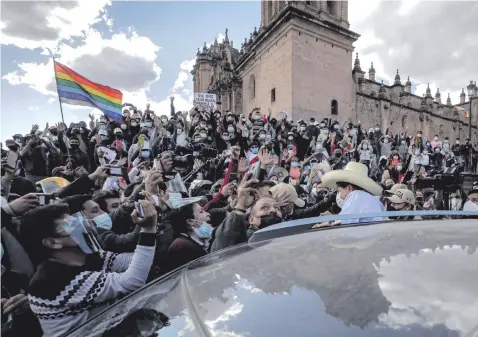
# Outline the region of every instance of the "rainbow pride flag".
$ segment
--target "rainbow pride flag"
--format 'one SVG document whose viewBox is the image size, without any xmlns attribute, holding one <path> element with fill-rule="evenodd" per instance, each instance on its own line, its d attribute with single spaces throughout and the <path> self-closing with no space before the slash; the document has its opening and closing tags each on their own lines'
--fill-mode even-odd
<svg viewBox="0 0 478 337">
<path fill-rule="evenodd" d="M 463 106 L 456 106 L 457 110 L 460 112 L 464 113 L 465 117 L 468 118 L 469 118 L 469 110 Z"/>
<path fill-rule="evenodd" d="M 122 122 L 122 92 L 113 88 L 92 82 L 59 62 L 54 61 L 55 73 L 58 94 L 61 102 L 74 105 L 90 106 L 99 109 L 108 117 L 120 123 Z"/>
</svg>

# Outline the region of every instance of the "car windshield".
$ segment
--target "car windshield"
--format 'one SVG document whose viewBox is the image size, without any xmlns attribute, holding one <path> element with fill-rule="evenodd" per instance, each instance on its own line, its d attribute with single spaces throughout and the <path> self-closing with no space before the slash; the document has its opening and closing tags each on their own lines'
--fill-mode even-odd
<svg viewBox="0 0 478 337">
<path fill-rule="evenodd" d="M 417 221 L 388 223 L 314 231 L 273 240 L 238 246 L 203 258 L 134 294 L 95 319 L 70 336 L 110 336 L 112 332 L 127 331 L 123 336 L 198 336 L 202 335 L 223 336 L 318 336 L 387 336 L 471 336 L 476 329 L 476 318 L 463 307 L 475 312 L 478 293 L 476 288 L 478 256 L 476 252 L 478 228 L 473 220 L 462 220 L 458 223 L 449 220 L 421 222 Z"/>
</svg>

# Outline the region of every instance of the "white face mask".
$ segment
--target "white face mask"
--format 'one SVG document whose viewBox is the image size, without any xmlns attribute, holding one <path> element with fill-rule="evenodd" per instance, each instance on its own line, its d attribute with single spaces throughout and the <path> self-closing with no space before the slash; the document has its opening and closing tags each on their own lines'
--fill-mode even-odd
<svg viewBox="0 0 478 337">
<path fill-rule="evenodd" d="M 264 134 L 260 134 L 259 137 L 261 139 L 265 139 L 266 135 Z"/>
<path fill-rule="evenodd" d="M 326 128 L 324 131 L 323 129 L 323 134 L 326 135 L 328 135 L 329 132 Z"/>
<path fill-rule="evenodd" d="M 384 141 L 384 143 L 388 143 L 389 142 L 388 138 L 385 138 Z"/>
<path fill-rule="evenodd" d="M 306 127 L 302 127 L 304 126 L 300 127 L 301 132 L 302 131 L 305 131 Z"/>
<path fill-rule="evenodd" d="M 344 199 L 341 198 L 340 193 L 337 193 L 336 196 L 336 204 L 341 208 L 342 208 L 344 200 Z"/>
<path fill-rule="evenodd" d="M 438 137 L 434 137 L 434 140 L 437 141 L 438 139 Z"/>
<path fill-rule="evenodd" d="M 232 127 L 228 127 L 228 129 L 227 129 L 229 133 L 233 133 L 234 132 L 234 128 Z"/>
<path fill-rule="evenodd" d="M 397 167 L 396 165 L 397 171 L 401 171 L 402 170 L 402 166 L 401 165 L 397 165 Z"/>
<path fill-rule="evenodd" d="M 457 139 L 456 144 L 459 144 L 461 142 L 459 141 Z"/>
</svg>

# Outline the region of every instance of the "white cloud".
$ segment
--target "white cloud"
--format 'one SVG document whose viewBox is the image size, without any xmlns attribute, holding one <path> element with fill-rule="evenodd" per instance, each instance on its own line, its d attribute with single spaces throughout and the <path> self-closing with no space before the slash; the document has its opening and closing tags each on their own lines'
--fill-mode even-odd
<svg viewBox="0 0 478 337">
<path fill-rule="evenodd" d="M 196 58 L 194 58 L 190 60 L 184 60 L 180 65 L 180 71 L 174 84 L 170 91 L 174 93 L 176 93 L 179 89 L 183 89 L 187 81 L 192 79 L 190 72 L 191 72 L 196 61 Z"/>
<path fill-rule="evenodd" d="M 110 0 L 81 0 L 77 1 L 2 1 L 1 4 L 2 15 L 1 20 L 1 38 L 2 44 L 11 44 L 21 48 L 33 49 L 35 48 L 54 47 L 60 40 L 78 36 L 82 36 L 83 32 L 88 29 L 91 25 L 104 20 L 107 24 L 111 24 L 111 20 L 108 16 L 105 7 L 112 4 Z"/>
<path fill-rule="evenodd" d="M 160 48 L 148 38 L 140 36 L 135 32 L 114 34 L 110 39 L 104 39 L 98 31 L 90 29 L 86 32 L 84 43 L 76 47 L 64 44 L 55 49 L 55 53 L 59 55 L 58 61 L 66 65 L 92 81 L 124 91 L 134 92 L 143 90 L 159 79 L 161 71 L 160 67 L 156 64 L 157 54 Z M 56 91 L 52 61 L 50 60 L 46 63 L 18 63 L 19 70 L 6 74 L 3 78 L 13 85 L 27 85 L 38 92 L 48 95 L 56 95 Z"/>
</svg>

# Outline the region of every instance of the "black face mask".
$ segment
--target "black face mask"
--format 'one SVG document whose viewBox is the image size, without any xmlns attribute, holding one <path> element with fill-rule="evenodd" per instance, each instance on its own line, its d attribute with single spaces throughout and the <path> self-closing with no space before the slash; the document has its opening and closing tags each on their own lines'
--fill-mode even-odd
<svg viewBox="0 0 478 337">
<path fill-rule="evenodd" d="M 340 158 L 341 156 L 341 154 L 340 153 L 336 153 L 335 156 L 335 157 Z"/>
<path fill-rule="evenodd" d="M 272 225 L 282 222 L 282 218 L 275 214 L 276 213 L 270 213 L 272 214 L 268 214 L 261 217 L 261 223 L 259 227 L 260 229 L 265 228 Z"/>
<path fill-rule="evenodd" d="M 79 147 L 79 142 L 78 144 L 74 144 L 70 143 L 71 148 L 74 149 L 78 149 Z"/>
<path fill-rule="evenodd" d="M 50 129 L 50 133 L 55 136 L 59 135 L 58 134 L 58 131 L 55 129 L 51 130 Z"/>
<path fill-rule="evenodd" d="M 72 130 L 72 134 L 73 133 L 77 134 L 80 133 L 80 129 L 78 128 L 73 128 Z"/>
<path fill-rule="evenodd" d="M 115 134 L 115 137 L 118 139 L 122 139 L 123 138 L 123 134 L 122 133 L 119 133 Z"/>
<path fill-rule="evenodd" d="M 8 146 L 8 149 L 11 151 L 15 152 L 19 149 L 18 146 Z"/>
</svg>

